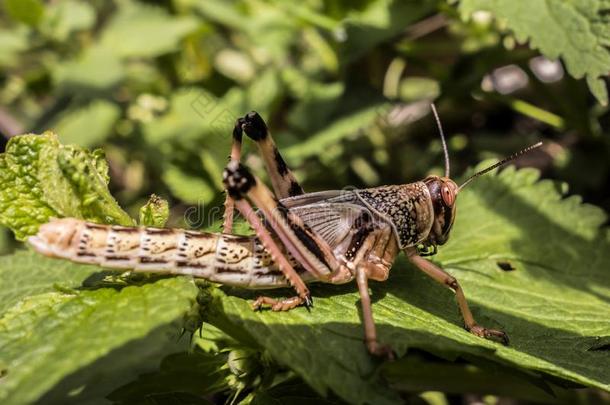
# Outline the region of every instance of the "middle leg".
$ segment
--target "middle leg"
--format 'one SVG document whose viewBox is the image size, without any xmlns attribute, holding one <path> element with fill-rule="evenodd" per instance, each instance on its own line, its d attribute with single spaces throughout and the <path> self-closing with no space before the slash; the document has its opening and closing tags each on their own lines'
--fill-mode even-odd
<svg viewBox="0 0 610 405">
<path fill-rule="evenodd" d="M 394 355 L 390 346 L 378 344 L 377 333 L 372 311 L 371 301 L 368 289 L 368 276 L 364 266 L 358 266 L 356 269 L 356 279 L 359 291 L 361 304 L 366 346 L 370 353 L 379 356 L 386 357 L 389 359 L 393 359 Z"/>
<path fill-rule="evenodd" d="M 387 265 L 380 262 L 373 263 L 368 260 L 370 256 L 369 252 L 386 247 L 378 243 L 385 240 L 388 234 L 392 232 L 390 227 L 384 227 L 376 230 L 370 233 L 366 238 L 352 262 L 347 265 L 355 269 L 356 282 L 358 286 L 362 311 L 362 319 L 365 335 L 365 343 L 370 353 L 377 356 L 385 357 L 391 361 L 394 357 L 394 353 L 389 345 L 383 345 L 378 342 L 376 327 L 374 320 L 368 286 L 368 279 L 386 280 L 389 273 L 389 268 L 391 264 Z"/>
</svg>

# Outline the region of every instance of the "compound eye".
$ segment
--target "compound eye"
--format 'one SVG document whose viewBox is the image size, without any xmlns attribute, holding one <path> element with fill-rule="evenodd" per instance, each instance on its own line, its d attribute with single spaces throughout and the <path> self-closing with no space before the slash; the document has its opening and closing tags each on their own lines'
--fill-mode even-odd
<svg viewBox="0 0 610 405">
<path fill-rule="evenodd" d="M 441 189 L 441 194 L 443 201 L 445 205 L 451 207 L 454 203 L 454 195 L 448 186 L 444 185 Z"/>
</svg>

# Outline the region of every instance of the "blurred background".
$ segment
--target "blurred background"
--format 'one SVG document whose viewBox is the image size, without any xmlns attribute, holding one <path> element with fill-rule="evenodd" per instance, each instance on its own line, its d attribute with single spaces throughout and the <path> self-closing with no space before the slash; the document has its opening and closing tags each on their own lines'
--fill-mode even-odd
<svg viewBox="0 0 610 405">
<path fill-rule="evenodd" d="M 571 193 L 583 195 L 584 200 L 610 210 L 608 119 L 605 84 L 593 74 L 610 68 L 607 48 L 592 46 L 597 67 L 573 52 L 566 60 L 556 59 L 571 40 L 588 46 L 587 37 L 558 37 L 556 26 L 527 26 L 529 19 L 510 19 L 518 10 L 494 10 L 505 19 L 485 10 L 486 1 L 408 1 L 374 0 L 341 1 L 303 0 L 295 3 L 277 0 L 179 0 L 147 1 L 5 0 L 0 12 L 0 149 L 15 134 L 55 130 L 63 143 L 73 143 L 92 148 L 103 148 L 110 165 L 112 192 L 133 216 L 152 192 L 169 199 L 172 210 L 171 226 L 213 227 L 206 215 L 223 202 L 221 172 L 228 156 L 234 119 L 254 109 L 264 117 L 286 159 L 307 191 L 412 182 L 430 173 L 442 174 L 442 151 L 437 129 L 428 106 L 433 100 L 437 105 L 449 143 L 453 176 L 458 179 L 467 168 L 486 158 L 504 156 L 542 139 L 544 147 L 520 160 L 517 164 L 538 167 L 546 177 L 568 182 Z M 601 44 L 608 44 L 610 36 L 605 13 L 587 9 Z M 10 251 L 15 245 L 8 230 L 0 230 L 0 253 Z M 532 28 L 546 34 L 530 42 L 547 55 L 529 47 L 523 33 Z M 263 175 L 261 158 L 251 153 L 245 162 Z M 564 26 L 578 33 L 578 20 Z M 199 212 L 183 215 L 192 205 L 200 208 Z"/>
</svg>

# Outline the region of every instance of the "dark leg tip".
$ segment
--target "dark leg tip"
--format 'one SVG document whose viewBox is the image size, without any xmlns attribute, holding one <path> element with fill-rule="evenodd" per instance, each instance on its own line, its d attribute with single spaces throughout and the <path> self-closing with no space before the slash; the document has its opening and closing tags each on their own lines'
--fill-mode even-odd
<svg viewBox="0 0 610 405">
<path fill-rule="evenodd" d="M 502 344 L 502 345 L 507 346 L 509 345 L 509 338 L 507 334 L 505 332 L 501 331 L 494 330 L 490 330 L 486 335 L 486 339 L 492 340 Z"/>
<path fill-rule="evenodd" d="M 252 139 L 256 141 L 260 141 L 266 137 L 268 132 L 267 127 L 264 121 L 260 115 L 254 111 L 250 111 L 243 119 L 243 128 L 246 134 Z"/>
<path fill-rule="evenodd" d="M 245 121 L 244 118 L 238 118 L 236 121 L 233 131 L 233 138 L 237 141 L 241 142 L 242 138 L 243 126 Z"/>
<path fill-rule="evenodd" d="M 304 302 L 305 306 L 308 310 L 312 308 L 313 308 L 313 299 L 311 295 L 312 294 L 308 294 L 305 298 Z"/>
<path fill-rule="evenodd" d="M 392 348 L 388 345 L 382 345 L 376 342 L 372 343 L 368 343 L 367 346 L 370 353 L 375 356 L 383 360 L 388 361 L 393 361 L 397 358 L 396 354 Z"/>
</svg>

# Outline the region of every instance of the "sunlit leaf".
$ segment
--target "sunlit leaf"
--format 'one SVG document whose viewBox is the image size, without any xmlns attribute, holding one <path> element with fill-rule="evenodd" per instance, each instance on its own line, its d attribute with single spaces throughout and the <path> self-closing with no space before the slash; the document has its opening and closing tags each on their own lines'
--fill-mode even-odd
<svg viewBox="0 0 610 405">
<path fill-rule="evenodd" d="M 50 131 L 40 135 L 31 134 L 13 137 L 9 142 L 5 153 L 0 155 L 0 223 L 12 229 L 18 239 L 22 239 L 37 232 L 39 225 L 48 222 L 50 218 L 67 216 L 81 218 L 103 223 L 121 223 L 127 225 L 134 222 L 118 205 L 108 190 L 108 168 L 101 153 L 87 151 L 74 146 L 60 146 L 56 135 Z"/>
</svg>

